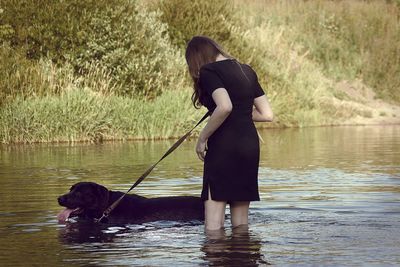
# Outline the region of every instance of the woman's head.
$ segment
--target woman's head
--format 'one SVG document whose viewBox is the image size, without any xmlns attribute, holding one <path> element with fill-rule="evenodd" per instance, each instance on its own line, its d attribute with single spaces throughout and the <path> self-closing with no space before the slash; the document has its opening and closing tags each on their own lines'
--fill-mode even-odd
<svg viewBox="0 0 400 267">
<path fill-rule="evenodd" d="M 200 103 L 199 98 L 201 101 L 201 89 L 198 84 L 199 76 L 199 71 L 201 67 L 205 64 L 209 63 L 214 62 L 219 54 L 221 54 L 228 58 L 233 58 L 225 52 L 219 44 L 210 38 L 205 36 L 194 36 L 187 44 L 185 56 L 189 71 L 194 83 L 194 92 L 192 96 L 192 100 L 195 107 L 198 107 Z"/>
</svg>

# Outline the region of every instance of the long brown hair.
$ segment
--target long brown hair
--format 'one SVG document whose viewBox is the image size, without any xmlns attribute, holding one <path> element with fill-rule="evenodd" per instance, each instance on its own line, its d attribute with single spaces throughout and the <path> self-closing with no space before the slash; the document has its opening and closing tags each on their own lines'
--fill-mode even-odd
<svg viewBox="0 0 400 267">
<path fill-rule="evenodd" d="M 234 58 L 227 53 L 223 49 L 217 42 L 206 36 L 194 36 L 187 44 L 185 55 L 186 61 L 188 66 L 189 72 L 193 80 L 193 85 L 194 91 L 191 98 L 195 108 L 200 108 L 202 104 L 201 102 L 202 98 L 202 91 L 199 85 L 199 72 L 201 67 L 205 64 L 210 63 L 215 61 L 218 54 L 222 54 L 225 57 L 230 58 Z"/>
</svg>

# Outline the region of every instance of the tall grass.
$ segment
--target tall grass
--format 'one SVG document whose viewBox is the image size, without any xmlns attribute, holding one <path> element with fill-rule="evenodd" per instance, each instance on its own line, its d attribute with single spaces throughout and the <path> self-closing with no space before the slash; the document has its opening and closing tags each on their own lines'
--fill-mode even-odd
<svg viewBox="0 0 400 267">
<path fill-rule="evenodd" d="M 269 23 L 261 23 L 263 24 L 249 28 L 242 37 L 247 40 L 249 47 L 256 51 L 258 60 L 264 63 L 258 70 L 260 72 L 259 77 L 266 92 L 272 103 L 274 114 L 276 114 L 276 123 L 281 126 L 308 126 L 337 124 L 340 119 L 351 117 L 358 112 L 358 108 L 349 109 L 348 106 L 344 107 L 340 101 L 331 102 L 334 97 L 333 92 L 335 83 L 330 79 L 326 77 L 318 64 L 308 58 L 306 53 L 301 54 L 297 51 L 297 47 L 286 38 L 283 33 L 284 29 L 275 27 Z M 240 28 L 232 27 L 232 33 L 241 34 Z M 342 113 L 335 113 L 338 109 L 347 111 Z"/>
<path fill-rule="evenodd" d="M 4 43 L 0 48 L 0 56 L 3 60 L 0 66 L 0 71 L 2 79 L 0 79 L 0 106 L 7 102 L 11 102 L 17 98 L 27 98 L 59 95 L 73 85 L 81 88 L 88 87 L 97 92 L 104 94 L 108 94 L 118 92 L 121 85 L 113 83 L 109 72 L 97 65 L 93 64 L 89 67 L 84 77 L 74 75 L 73 65 L 66 63 L 61 67 L 58 66 L 49 59 L 43 58 L 34 61 L 27 59 L 17 51 Z"/>
<path fill-rule="evenodd" d="M 189 1 L 179 0 L 81 0 L 61 1 L 43 0 L 40 5 L 31 0 L 5 0 L 0 3 L 0 137 L 1 143 L 84 141 L 96 142 L 120 139 L 155 139 L 181 136 L 206 111 L 192 108 L 190 98 L 192 89 L 183 54 L 187 41 L 194 35 L 205 34 L 218 41 L 231 55 L 252 66 L 258 74 L 260 82 L 271 102 L 275 117 L 274 123 L 261 126 L 281 127 L 341 124 L 341 120 L 356 116 L 371 117 L 371 112 L 360 103 L 341 101 L 344 97 L 334 88 L 340 80 L 360 80 L 374 89 L 379 96 L 391 101 L 400 101 L 400 57 L 399 6 L 392 1 L 276 1 L 244 0 L 226 1 L 198 0 Z"/>
<path fill-rule="evenodd" d="M 325 1 L 321 0 L 313 1 L 275 1 L 245 0 L 243 1 L 235 1 L 235 5 L 240 13 L 238 17 L 253 18 L 242 20 L 249 28 L 262 24 L 266 24 L 283 29 L 282 34 L 288 42 L 296 44 L 296 51 L 301 54 L 307 53 L 307 58 L 319 64 L 327 77 L 336 80 L 347 80 L 360 79 L 375 90 L 378 96 L 388 101 L 400 102 L 400 6 L 398 1 L 360 1 L 356 0 L 348 1 Z"/>
<path fill-rule="evenodd" d="M 86 141 L 93 142 L 99 142 L 107 140 L 145 139 L 165 139 L 173 137 L 179 137 L 201 117 L 201 111 L 196 110 L 191 106 L 189 90 L 175 90 L 165 92 L 152 101 L 146 101 L 142 99 L 113 95 L 104 95 L 93 91 L 89 88 L 77 88 L 71 83 L 65 91 L 58 96 L 51 95 L 43 97 L 31 97 L 25 98 L 17 97 L 11 102 L 4 105 L 0 111 L 0 120 L 2 124 L 0 128 L 0 139 L 2 143 L 64 142 Z"/>
</svg>

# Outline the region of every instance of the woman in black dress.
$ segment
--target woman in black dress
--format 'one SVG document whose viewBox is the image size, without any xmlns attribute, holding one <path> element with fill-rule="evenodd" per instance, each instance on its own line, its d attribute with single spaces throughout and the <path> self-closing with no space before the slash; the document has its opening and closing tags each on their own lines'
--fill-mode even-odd
<svg viewBox="0 0 400 267">
<path fill-rule="evenodd" d="M 204 161 L 203 187 L 201 196 L 205 203 L 205 225 L 207 230 L 223 229 L 226 203 L 230 204 L 232 226 L 234 227 L 248 223 L 249 202 L 260 200 L 258 190 L 259 141 L 254 121 L 272 121 L 273 115 L 270 105 L 258 81 L 257 74 L 249 65 L 241 63 L 229 55 L 213 40 L 205 36 L 195 36 L 187 43 L 186 58 L 190 74 L 194 82 L 194 92 L 192 96 L 192 100 L 195 107 L 205 106 L 212 114 L 206 125 L 200 134 L 196 147 L 196 151 L 200 159 Z"/>
</svg>

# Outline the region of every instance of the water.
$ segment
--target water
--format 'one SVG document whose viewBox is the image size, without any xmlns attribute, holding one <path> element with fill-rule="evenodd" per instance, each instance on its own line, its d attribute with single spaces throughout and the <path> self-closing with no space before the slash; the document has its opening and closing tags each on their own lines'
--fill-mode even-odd
<svg viewBox="0 0 400 267">
<path fill-rule="evenodd" d="M 400 264 L 400 126 L 371 126 L 367 127 L 347 127 L 263 130 L 261 134 L 265 142 L 261 144 L 261 158 L 259 174 L 261 202 L 252 202 L 249 229 L 231 230 L 228 214 L 225 231 L 206 236 L 201 222 L 180 223 L 163 221 L 138 225 L 106 226 L 72 222 L 59 225 L 55 217 L 60 209 L 55 198 L 68 191 L 71 184 L 81 181 L 93 181 L 104 185 L 111 189 L 124 191 L 150 164 L 154 162 L 172 145 L 172 141 L 112 143 L 97 145 L 80 144 L 76 145 L 30 145 L 2 147 L 0 151 L 0 266 L 72 266 L 77 265 L 104 266 L 265 266 L 269 264 L 279 266 L 392 266 Z M 195 140 L 189 140 L 163 161 L 134 192 L 149 197 L 175 195 L 199 195 L 201 188 L 202 164 L 194 153 Z"/>
</svg>

